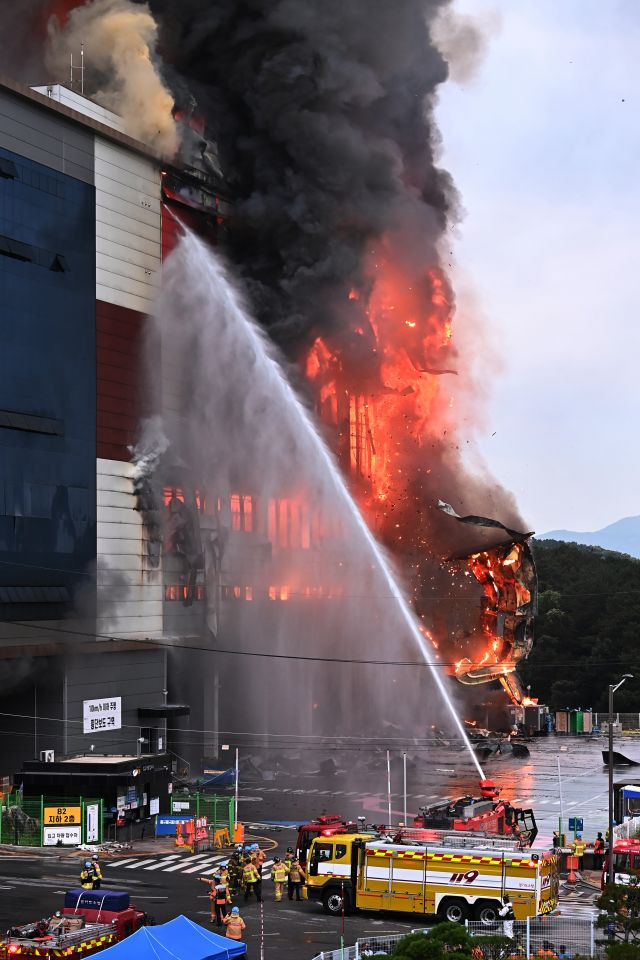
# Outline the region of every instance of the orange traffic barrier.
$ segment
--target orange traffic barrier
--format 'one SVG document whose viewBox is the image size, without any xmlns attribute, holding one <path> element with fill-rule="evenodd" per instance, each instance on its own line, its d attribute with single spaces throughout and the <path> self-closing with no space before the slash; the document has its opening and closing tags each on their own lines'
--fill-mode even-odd
<svg viewBox="0 0 640 960">
<path fill-rule="evenodd" d="M 234 827 L 233 834 L 233 840 L 234 844 L 242 843 L 244 842 L 245 832 L 244 824 L 239 823 Z"/>
<path fill-rule="evenodd" d="M 217 829 L 214 832 L 214 847 L 221 848 L 225 846 L 230 846 L 229 832 L 227 828 Z"/>
<path fill-rule="evenodd" d="M 579 865 L 579 859 L 577 856 L 569 855 L 567 858 L 567 865 L 568 871 L 567 882 L 572 884 L 577 882 L 577 877 L 575 871 Z"/>
</svg>

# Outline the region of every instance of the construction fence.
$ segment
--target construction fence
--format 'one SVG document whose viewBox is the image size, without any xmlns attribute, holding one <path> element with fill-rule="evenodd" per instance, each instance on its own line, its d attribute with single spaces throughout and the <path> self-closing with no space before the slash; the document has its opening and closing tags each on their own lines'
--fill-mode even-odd
<svg viewBox="0 0 640 960">
<path fill-rule="evenodd" d="M 0 820 L 0 843 L 22 846 L 76 846 L 83 843 L 100 843 L 103 839 L 104 809 L 102 800 L 94 798 L 78 798 L 24 797 L 19 791 L 2 797 Z"/>
<path fill-rule="evenodd" d="M 613 713 L 614 731 L 640 731 L 640 713 L 617 713 Z M 608 729 L 609 716 L 608 712 L 593 712 L 593 726 L 601 730 L 604 726 Z"/>
<path fill-rule="evenodd" d="M 171 814 L 177 814 L 197 818 L 206 817 L 209 826 L 216 830 L 227 829 L 229 833 L 229 837 L 233 837 L 235 803 L 233 797 L 219 796 L 198 792 L 188 794 L 177 794 L 171 796 Z"/>
<path fill-rule="evenodd" d="M 522 956 L 522 960 L 543 956 L 548 959 L 554 955 L 605 958 L 606 932 L 597 927 L 595 917 L 550 917 L 514 922 L 514 947 L 497 955 L 495 945 L 486 951 L 486 960 L 504 960 L 508 957 Z M 316 955 L 312 960 L 358 960 L 371 956 L 392 956 L 395 946 L 408 934 L 361 938 L 355 944 Z M 480 950 L 482 950 L 482 938 L 487 936 L 504 935 L 503 923 L 486 924 L 476 921 L 467 921 L 465 925 Z M 424 927 L 410 932 L 428 932 Z"/>
</svg>

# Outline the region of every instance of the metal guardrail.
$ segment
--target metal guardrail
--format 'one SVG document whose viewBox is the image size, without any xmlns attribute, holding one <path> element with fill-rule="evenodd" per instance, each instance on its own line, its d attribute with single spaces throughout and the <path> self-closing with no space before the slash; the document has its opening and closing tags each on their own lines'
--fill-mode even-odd
<svg viewBox="0 0 640 960">
<path fill-rule="evenodd" d="M 593 917 L 573 917 L 549 916 L 514 922 L 514 948 L 526 960 L 536 957 L 541 950 L 549 950 L 557 956 L 562 952 L 573 956 L 605 958 L 605 932 L 596 927 L 595 913 Z M 361 938 L 355 944 L 331 951 L 325 951 L 315 956 L 312 960 L 362 960 L 369 956 L 391 956 L 394 948 L 407 934 Z M 504 935 L 504 923 L 485 924 L 478 921 L 467 921 L 465 925 L 481 950 L 482 935 Z M 428 932 L 423 927 L 408 932 Z"/>
<path fill-rule="evenodd" d="M 619 824 L 614 827 L 614 837 L 617 839 L 625 839 L 634 838 L 640 835 L 640 816 L 636 816 L 628 819 Z"/>
</svg>

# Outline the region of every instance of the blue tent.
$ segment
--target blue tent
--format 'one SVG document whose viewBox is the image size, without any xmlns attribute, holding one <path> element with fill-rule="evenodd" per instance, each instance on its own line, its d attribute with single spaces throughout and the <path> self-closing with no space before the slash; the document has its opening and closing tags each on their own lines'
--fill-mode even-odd
<svg viewBox="0 0 640 960">
<path fill-rule="evenodd" d="M 215 934 L 181 915 L 166 923 L 150 927 L 143 927 L 129 937 L 103 952 L 103 956 L 111 955 L 109 960 L 229 960 L 246 955 L 246 944 Z"/>
</svg>

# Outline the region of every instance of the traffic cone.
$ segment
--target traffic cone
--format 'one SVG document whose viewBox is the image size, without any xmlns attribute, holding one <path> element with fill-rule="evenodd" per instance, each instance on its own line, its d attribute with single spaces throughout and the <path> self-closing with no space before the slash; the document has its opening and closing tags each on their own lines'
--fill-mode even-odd
<svg viewBox="0 0 640 960">
<path fill-rule="evenodd" d="M 578 878 L 575 872 L 575 868 L 577 867 L 579 862 L 578 857 L 569 855 L 567 858 L 567 865 L 569 872 L 567 878 L 567 884 L 573 884 L 577 883 Z"/>
</svg>

